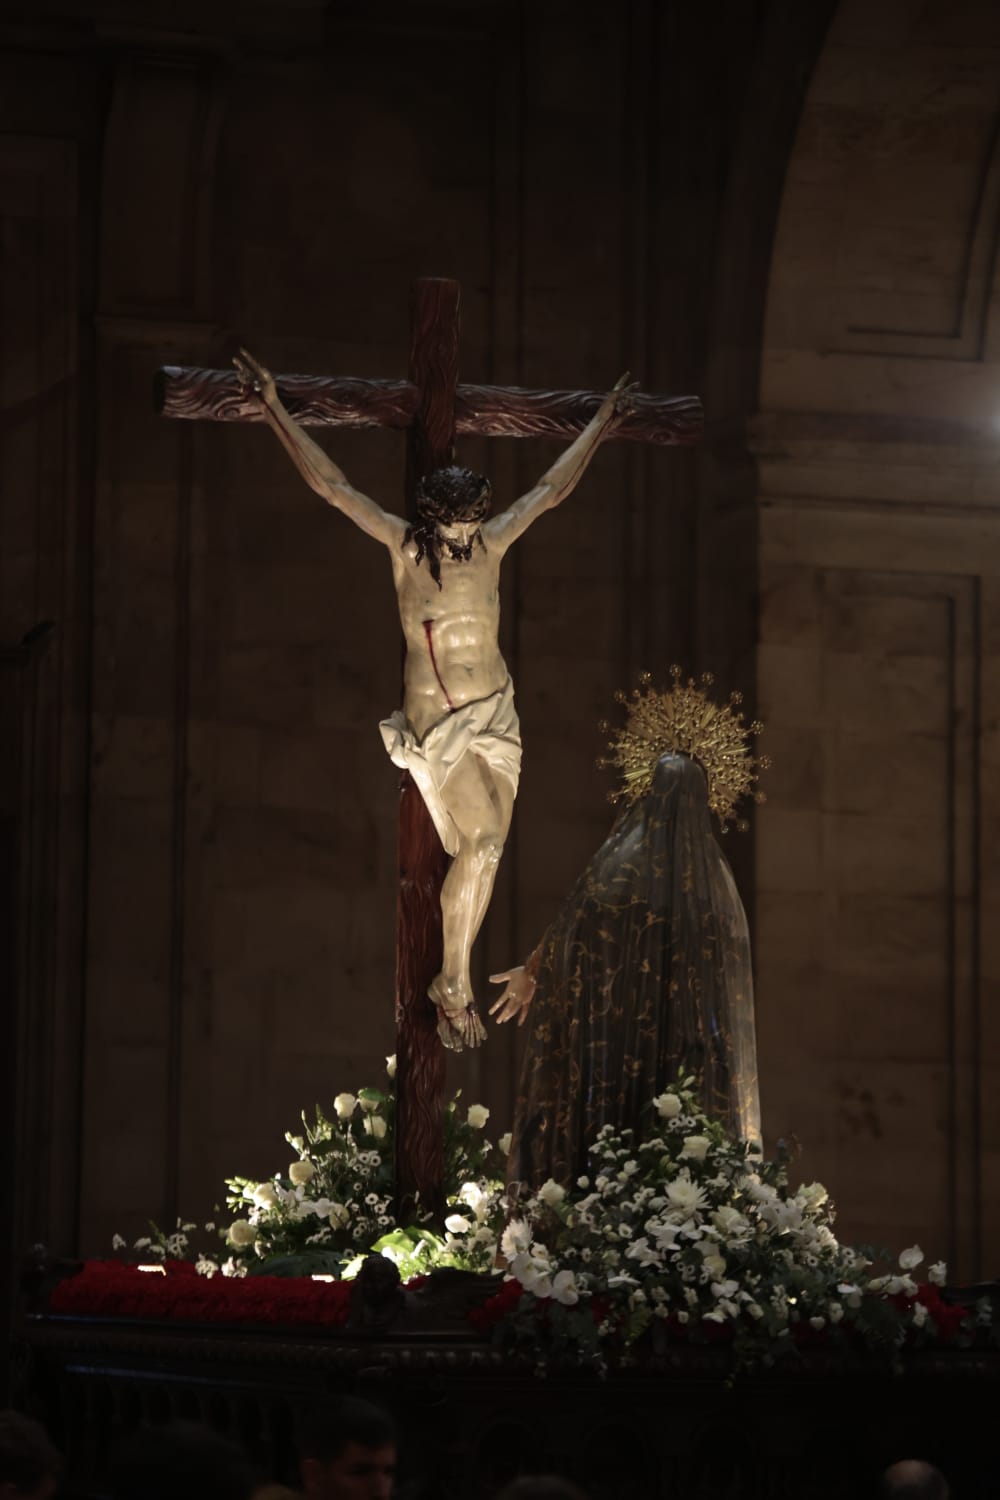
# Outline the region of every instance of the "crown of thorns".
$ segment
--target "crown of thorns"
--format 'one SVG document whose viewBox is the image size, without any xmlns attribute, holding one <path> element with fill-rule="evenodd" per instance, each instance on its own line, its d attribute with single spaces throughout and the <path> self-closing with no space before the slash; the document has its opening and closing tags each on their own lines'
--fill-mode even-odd
<svg viewBox="0 0 1000 1500">
<path fill-rule="evenodd" d="M 419 481 L 416 492 L 416 508 L 421 518 L 439 524 L 473 523 L 484 520 L 490 511 L 492 488 L 489 480 L 481 474 L 456 466 L 450 466 L 433 471 Z"/>
</svg>

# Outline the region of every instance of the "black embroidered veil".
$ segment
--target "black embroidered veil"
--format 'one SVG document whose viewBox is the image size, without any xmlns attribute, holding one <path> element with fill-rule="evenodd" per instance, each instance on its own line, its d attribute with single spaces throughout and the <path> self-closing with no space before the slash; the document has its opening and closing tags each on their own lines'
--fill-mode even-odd
<svg viewBox="0 0 1000 1500">
<path fill-rule="evenodd" d="M 705 1108 L 739 1139 L 759 1139 L 760 1124 L 750 947 L 746 918 L 730 868 L 712 832 L 705 775 L 697 763 L 684 754 L 665 754 L 658 761 L 650 792 L 620 813 L 608 837 L 587 866 L 537 949 L 537 986 L 527 1024 L 529 1034 L 518 1093 L 507 1179 L 537 1186 L 548 1177 L 567 1184 L 586 1170 L 587 1149 L 603 1123 L 638 1128 L 649 1121 L 649 1103 L 682 1072 L 696 1076 Z"/>
</svg>

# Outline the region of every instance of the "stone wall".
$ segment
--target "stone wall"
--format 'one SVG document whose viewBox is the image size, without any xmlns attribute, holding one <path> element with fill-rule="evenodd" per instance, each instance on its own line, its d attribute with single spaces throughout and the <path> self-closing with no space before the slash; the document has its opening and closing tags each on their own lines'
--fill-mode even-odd
<svg viewBox="0 0 1000 1500">
<path fill-rule="evenodd" d="M 759 1026 L 766 1132 L 802 1140 L 802 1170 L 829 1183 L 846 1237 L 896 1245 L 917 1241 L 965 1277 L 995 1270 L 1000 1247 L 998 1155 L 997 874 L 991 852 L 1000 807 L 995 784 L 1000 585 L 997 302 L 994 277 L 1000 220 L 1000 158 L 997 147 L 1000 16 L 989 2 L 901 8 L 842 2 L 813 78 L 788 174 L 772 268 L 762 363 L 761 411 L 752 438 L 759 466 L 759 704 L 776 766 L 758 826 L 756 877 Z"/>
</svg>

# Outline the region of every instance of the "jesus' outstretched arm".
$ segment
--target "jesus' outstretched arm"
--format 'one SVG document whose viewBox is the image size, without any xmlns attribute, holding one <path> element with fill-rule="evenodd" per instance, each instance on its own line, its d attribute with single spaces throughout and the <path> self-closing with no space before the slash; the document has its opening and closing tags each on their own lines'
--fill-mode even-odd
<svg viewBox="0 0 1000 1500">
<path fill-rule="evenodd" d="M 483 530 L 487 546 L 503 552 L 542 514 L 560 504 L 573 490 L 583 476 L 603 437 L 618 417 L 631 410 L 631 398 L 635 389 L 626 373 L 621 377 L 582 432 L 534 487 L 503 512 L 486 523 Z"/>
<path fill-rule="evenodd" d="M 305 480 L 316 493 L 344 514 L 367 534 L 389 546 L 399 542 L 405 531 L 405 523 L 401 517 L 385 511 L 368 497 L 351 486 L 340 468 L 291 416 L 279 398 L 273 377 L 267 369 L 242 348 L 233 363 L 243 385 L 259 397 L 267 420 Z"/>
</svg>

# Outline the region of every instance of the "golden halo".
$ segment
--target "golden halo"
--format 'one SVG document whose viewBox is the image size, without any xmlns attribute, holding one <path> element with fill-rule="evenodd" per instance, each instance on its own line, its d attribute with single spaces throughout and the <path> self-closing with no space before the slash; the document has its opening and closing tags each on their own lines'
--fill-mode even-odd
<svg viewBox="0 0 1000 1500">
<path fill-rule="evenodd" d="M 612 801 L 633 802 L 650 791 L 656 766 L 662 754 L 681 752 L 690 756 L 704 769 L 708 784 L 708 802 L 723 828 L 734 818 L 738 802 L 749 793 L 758 804 L 766 800 L 764 792 L 754 789 L 761 771 L 769 767 L 768 759 L 751 755 L 751 737 L 760 735 L 764 726 L 757 720 L 747 726 L 738 708 L 743 696 L 734 692 L 725 704 L 714 703 L 703 690 L 715 680 L 710 673 L 702 674 L 700 687 L 692 677 L 683 682 L 680 666 L 671 667 L 672 686 L 663 692 L 653 690 L 651 674 L 644 673 L 630 696 L 620 690 L 614 697 L 628 709 L 625 725 L 617 730 L 605 723 L 600 727 L 609 734 L 608 755 L 599 760 L 600 767 L 619 771 L 622 784 L 609 794 Z"/>
</svg>

